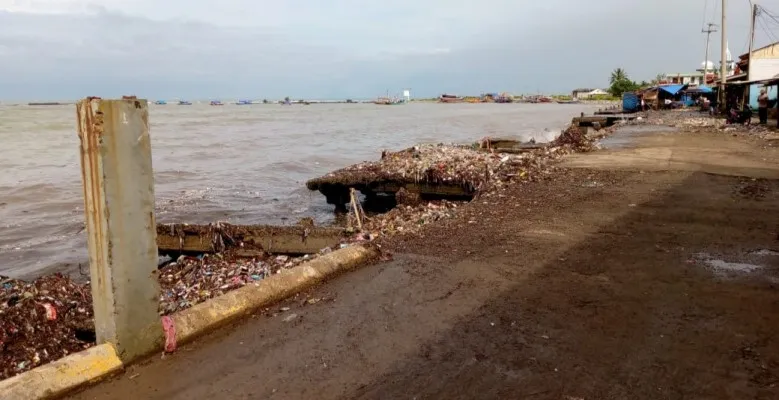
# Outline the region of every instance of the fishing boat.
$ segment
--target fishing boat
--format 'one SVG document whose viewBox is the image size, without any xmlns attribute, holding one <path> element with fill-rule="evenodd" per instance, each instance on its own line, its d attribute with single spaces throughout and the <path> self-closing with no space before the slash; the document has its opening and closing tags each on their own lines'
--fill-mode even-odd
<svg viewBox="0 0 779 400">
<path fill-rule="evenodd" d="M 390 96 L 389 91 L 388 89 L 385 95 L 385 96 L 378 97 L 377 99 L 373 101 L 374 104 L 381 105 L 393 105 L 404 104 L 405 102 L 404 100 L 398 97 L 394 96 Z"/>
<path fill-rule="evenodd" d="M 513 103 L 514 101 L 513 95 L 512 95 L 508 93 L 504 92 L 494 98 L 495 102 L 498 103 Z"/>
<path fill-rule="evenodd" d="M 165 105 L 168 103 L 164 100 L 158 100 L 153 103 L 156 105 Z"/>
<path fill-rule="evenodd" d="M 533 96 L 528 99 L 529 104 L 530 103 L 550 103 L 554 101 L 550 98 L 545 96 L 540 95 L 538 96 Z"/>
<path fill-rule="evenodd" d="M 239 100 L 235 103 L 238 105 L 251 105 L 253 104 L 252 100 Z"/>
<path fill-rule="evenodd" d="M 455 95 L 446 94 L 442 94 L 439 99 L 439 102 L 446 103 L 461 103 L 465 100 L 461 97 L 459 97 Z"/>
<path fill-rule="evenodd" d="M 192 103 L 188 101 L 184 100 L 180 100 L 178 103 L 178 105 L 192 105 Z"/>
<path fill-rule="evenodd" d="M 210 100 L 210 105 L 213 106 L 221 106 L 224 104 L 221 101 L 217 100 L 212 100 L 211 102 Z"/>
<path fill-rule="evenodd" d="M 379 105 L 397 105 L 402 104 L 405 102 L 401 99 L 397 98 L 383 97 L 379 97 L 372 103 Z"/>
</svg>

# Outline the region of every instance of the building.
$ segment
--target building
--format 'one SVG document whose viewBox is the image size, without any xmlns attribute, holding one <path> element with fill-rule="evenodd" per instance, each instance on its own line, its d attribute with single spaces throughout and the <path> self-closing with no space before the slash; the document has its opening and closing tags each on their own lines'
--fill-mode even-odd
<svg viewBox="0 0 779 400">
<path fill-rule="evenodd" d="M 728 79 L 737 82 L 741 80 L 748 88 L 745 98 L 748 96 L 750 106 L 754 108 L 758 108 L 757 98 L 761 88 L 765 87 L 765 82 L 779 77 L 779 41 L 775 43 L 753 50 L 751 63 L 754 65 L 750 65 L 749 53 L 741 55 L 736 65 L 736 75 Z M 769 99 L 777 99 L 777 86 L 767 86 Z"/>
<path fill-rule="evenodd" d="M 610 94 L 604 90 L 600 89 L 580 88 L 572 91 L 572 99 L 587 99 L 591 98 L 595 96 L 604 95 Z"/>
<path fill-rule="evenodd" d="M 661 83 L 675 84 L 690 85 L 701 85 L 705 84 L 704 78 L 704 74 L 701 70 L 701 72 L 687 73 L 667 73 L 662 76 Z"/>
</svg>

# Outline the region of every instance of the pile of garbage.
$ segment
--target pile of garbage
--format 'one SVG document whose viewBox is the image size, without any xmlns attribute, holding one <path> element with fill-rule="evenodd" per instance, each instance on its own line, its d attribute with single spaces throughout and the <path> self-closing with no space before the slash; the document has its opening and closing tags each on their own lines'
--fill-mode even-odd
<svg viewBox="0 0 779 400">
<path fill-rule="evenodd" d="M 595 141 L 578 128 L 572 126 L 562 132 L 560 136 L 547 145 L 531 149 L 521 154 L 503 153 L 485 149 L 479 143 L 471 146 L 439 144 L 420 145 L 397 152 L 383 151 L 379 161 L 359 163 L 333 172 L 307 182 L 307 186 L 311 191 L 327 185 L 339 185 L 358 188 L 376 182 L 394 182 L 400 184 L 418 183 L 420 182 L 461 186 L 473 192 L 478 191 L 487 182 L 495 178 L 505 180 L 541 164 L 545 161 L 573 151 L 587 151 L 596 148 Z"/>
<path fill-rule="evenodd" d="M 177 260 L 167 264 L 160 269 L 159 280 L 161 288 L 159 307 L 160 315 L 169 315 L 230 291 L 250 284 L 254 284 L 286 268 L 292 268 L 305 261 L 312 259 L 317 255 L 308 255 L 300 257 L 278 256 L 268 255 L 250 258 L 238 257 L 227 253 L 203 254 L 196 257 L 180 256 Z"/>
<path fill-rule="evenodd" d="M 442 200 L 410 205 L 400 205 L 386 213 L 380 214 L 367 219 L 363 229 L 363 233 L 360 240 L 373 240 L 379 237 L 389 235 L 400 233 L 412 233 L 417 231 L 425 225 L 444 219 L 453 217 L 458 207 L 456 202 Z"/>
<path fill-rule="evenodd" d="M 521 156 L 515 155 L 504 155 L 476 150 L 469 146 L 436 144 L 434 145 L 420 145 L 397 152 L 383 152 L 380 161 L 359 163 L 333 172 L 322 177 L 311 180 L 306 184 L 310 190 L 317 190 L 322 184 L 338 184 L 346 186 L 354 186 L 367 185 L 374 182 L 393 182 L 403 184 L 420 182 L 461 186 L 471 191 L 477 190 L 488 177 L 493 175 L 507 163 Z"/>
<path fill-rule="evenodd" d="M 80 284 L 61 274 L 52 274 L 40 278 L 32 282 L 25 282 L 0 276 L 0 380 L 7 378 L 75 352 L 94 346 L 95 338 L 91 292 L 89 284 Z"/>
</svg>

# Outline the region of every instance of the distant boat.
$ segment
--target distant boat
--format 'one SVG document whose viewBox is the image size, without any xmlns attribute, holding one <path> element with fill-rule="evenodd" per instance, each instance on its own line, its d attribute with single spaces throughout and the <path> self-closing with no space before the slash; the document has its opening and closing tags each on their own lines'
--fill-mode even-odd
<svg viewBox="0 0 779 400">
<path fill-rule="evenodd" d="M 464 99 L 455 95 L 446 94 L 442 94 L 439 99 L 439 102 L 446 103 L 460 103 L 464 102 Z"/>
<path fill-rule="evenodd" d="M 404 100 L 397 98 L 383 97 L 379 97 L 372 103 L 379 105 L 395 105 L 404 104 Z"/>
<path fill-rule="evenodd" d="M 178 103 L 178 105 L 192 105 L 192 103 L 188 101 L 182 100 L 181 99 Z"/>
<path fill-rule="evenodd" d="M 494 98 L 495 102 L 498 103 L 513 103 L 514 99 L 512 95 L 504 92 Z"/>
<path fill-rule="evenodd" d="M 156 105 L 165 105 L 168 103 L 164 100 L 158 100 L 153 103 Z"/>
<path fill-rule="evenodd" d="M 550 98 L 545 96 L 533 96 L 528 99 L 529 104 L 530 103 L 552 103 L 553 99 Z"/>
<path fill-rule="evenodd" d="M 578 104 L 581 102 L 577 100 L 557 100 L 556 103 L 559 104 Z"/>
<path fill-rule="evenodd" d="M 210 105 L 213 106 L 221 106 L 224 104 L 221 101 L 217 100 L 212 100 L 211 102 L 210 100 Z"/>
<path fill-rule="evenodd" d="M 252 100 L 238 100 L 237 105 L 249 105 L 253 104 Z"/>
</svg>

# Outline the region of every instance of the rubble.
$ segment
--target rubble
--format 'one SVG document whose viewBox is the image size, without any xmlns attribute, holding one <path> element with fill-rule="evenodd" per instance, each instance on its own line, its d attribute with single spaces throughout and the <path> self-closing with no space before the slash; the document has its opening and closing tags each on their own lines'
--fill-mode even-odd
<svg viewBox="0 0 779 400">
<path fill-rule="evenodd" d="M 737 136 L 743 136 L 761 139 L 769 139 L 775 130 L 771 127 L 765 125 L 753 124 L 728 124 L 725 119 L 719 116 L 713 116 L 702 112 L 686 110 L 665 110 L 648 113 L 647 118 L 636 123 L 655 125 L 661 125 L 673 127 L 685 132 L 700 132 L 717 130 Z"/>
</svg>

